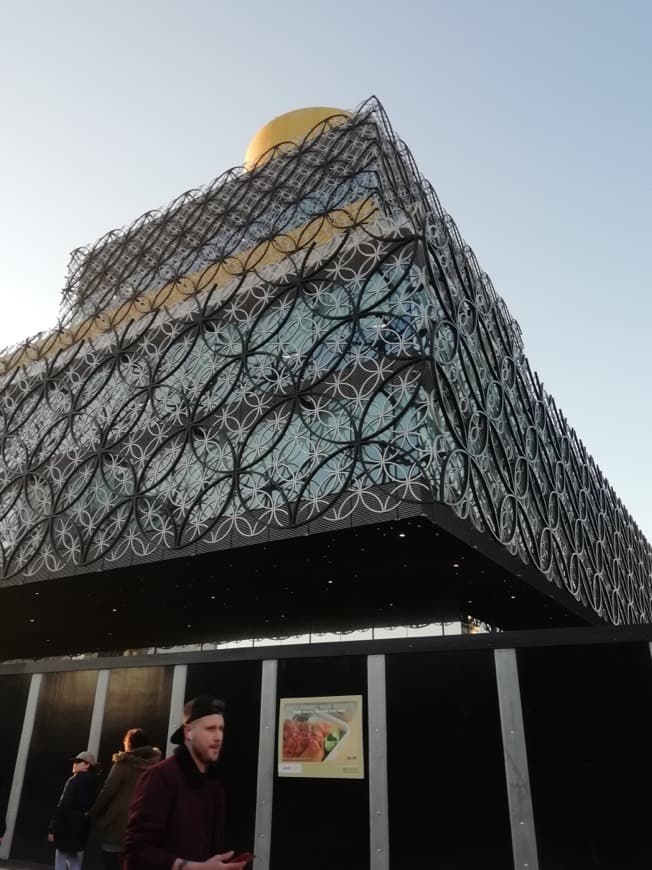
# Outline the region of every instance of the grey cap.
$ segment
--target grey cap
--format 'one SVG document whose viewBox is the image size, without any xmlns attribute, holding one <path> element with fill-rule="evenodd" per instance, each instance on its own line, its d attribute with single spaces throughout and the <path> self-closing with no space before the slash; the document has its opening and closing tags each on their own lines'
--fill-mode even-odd
<svg viewBox="0 0 652 870">
<path fill-rule="evenodd" d="M 88 763 L 90 766 L 95 767 L 97 766 L 97 762 L 95 756 L 92 752 L 88 751 L 83 751 L 78 753 L 75 757 L 69 760 L 73 762 L 79 761 Z"/>
</svg>

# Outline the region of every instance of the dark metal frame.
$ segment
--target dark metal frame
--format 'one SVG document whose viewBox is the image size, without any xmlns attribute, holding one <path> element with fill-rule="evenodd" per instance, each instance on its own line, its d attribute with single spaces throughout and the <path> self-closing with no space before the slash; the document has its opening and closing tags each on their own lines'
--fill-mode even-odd
<svg viewBox="0 0 652 870">
<path fill-rule="evenodd" d="M 354 655 L 365 656 L 433 652 L 496 650 L 532 647 L 582 646 L 592 644 L 652 643 L 652 626 L 644 625 L 614 627 L 605 625 L 589 627 L 498 632 L 484 634 L 439 636 L 404 639 L 387 639 L 273 646 L 258 646 L 247 648 L 161 653 L 141 655 L 41 659 L 34 661 L 0 663 L 0 675 L 23 673 L 27 674 L 82 670 L 108 670 L 119 668 L 189 665 L 217 661 L 224 662 L 343 657 Z"/>
</svg>

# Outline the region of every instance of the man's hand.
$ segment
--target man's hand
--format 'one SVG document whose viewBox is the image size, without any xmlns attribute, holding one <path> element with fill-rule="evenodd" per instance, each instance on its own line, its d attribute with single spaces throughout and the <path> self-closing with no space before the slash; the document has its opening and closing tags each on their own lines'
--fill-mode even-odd
<svg viewBox="0 0 652 870">
<path fill-rule="evenodd" d="M 48 841 L 51 843 L 55 842 L 54 841 L 54 835 L 51 833 L 49 833 L 48 836 Z"/>
<path fill-rule="evenodd" d="M 206 870 L 244 870 L 246 864 L 242 862 L 231 862 L 230 860 L 235 854 L 232 849 L 231 851 L 216 855 L 198 865 Z M 186 868 L 186 870 L 190 870 L 190 868 Z"/>
<path fill-rule="evenodd" d="M 204 862 L 184 861 L 184 870 L 244 870 L 246 863 L 241 861 L 235 862 L 231 861 L 235 853 L 232 849 L 231 851 L 213 856 Z M 177 859 L 173 866 L 173 870 L 175 870 L 181 859 Z"/>
</svg>

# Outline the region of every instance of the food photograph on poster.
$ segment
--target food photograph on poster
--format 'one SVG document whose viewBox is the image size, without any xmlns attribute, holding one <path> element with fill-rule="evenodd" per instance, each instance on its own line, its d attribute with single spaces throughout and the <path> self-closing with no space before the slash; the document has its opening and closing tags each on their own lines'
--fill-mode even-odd
<svg viewBox="0 0 652 870">
<path fill-rule="evenodd" d="M 284 698 L 280 699 L 278 739 L 278 776 L 298 777 L 359 779 L 364 778 L 362 727 L 362 695 L 298 698 Z"/>
</svg>

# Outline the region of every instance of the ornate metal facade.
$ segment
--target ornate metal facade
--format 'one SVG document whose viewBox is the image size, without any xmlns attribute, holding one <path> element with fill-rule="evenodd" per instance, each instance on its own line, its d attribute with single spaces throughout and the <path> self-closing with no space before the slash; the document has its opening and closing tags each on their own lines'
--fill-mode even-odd
<svg viewBox="0 0 652 870">
<path fill-rule="evenodd" d="M 649 622 L 652 616 L 652 549 L 527 363 L 518 327 L 402 143 L 395 138 L 380 104 L 370 99 L 349 119 L 326 122 L 295 150 L 277 153 L 252 171 L 232 170 L 210 185 L 73 254 L 58 328 L 4 354 L 1 362 L 0 583 L 9 584 L 219 548 L 315 529 L 354 524 L 363 516 L 381 519 L 442 505 L 608 622 Z"/>
</svg>

